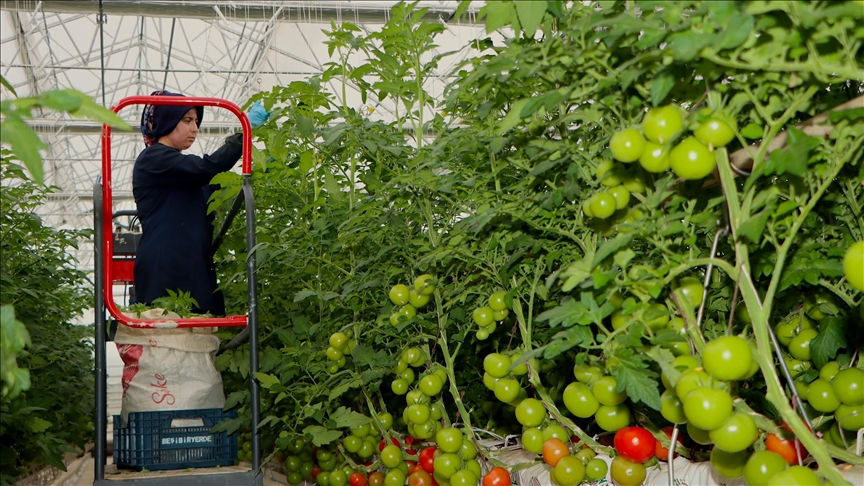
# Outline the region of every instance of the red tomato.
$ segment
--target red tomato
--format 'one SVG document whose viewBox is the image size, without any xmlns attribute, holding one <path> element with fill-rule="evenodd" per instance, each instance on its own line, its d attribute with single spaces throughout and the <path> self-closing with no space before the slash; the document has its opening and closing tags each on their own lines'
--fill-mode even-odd
<svg viewBox="0 0 864 486">
<path fill-rule="evenodd" d="M 407 436 L 404 441 L 406 445 L 410 446 L 414 444 L 416 440 L 413 436 Z"/>
<path fill-rule="evenodd" d="M 355 472 L 349 476 L 349 482 L 350 486 L 367 486 L 367 479 L 361 472 Z"/>
<path fill-rule="evenodd" d="M 614 438 L 614 445 L 618 454 L 634 462 L 643 463 L 650 459 L 654 456 L 655 450 L 656 440 L 649 431 L 641 427 L 625 427 L 617 431 Z"/>
<path fill-rule="evenodd" d="M 412 449 L 408 449 L 405 451 L 408 455 L 413 456 L 417 455 L 418 453 L 416 450 Z"/>
<path fill-rule="evenodd" d="M 502 467 L 494 467 L 483 477 L 482 486 L 511 486 L 511 478 L 509 472 Z"/>
<path fill-rule="evenodd" d="M 383 451 L 384 447 L 386 446 L 386 442 L 385 440 L 381 440 L 379 444 L 379 451 Z M 401 447 L 401 445 L 397 439 L 391 437 L 391 442 L 398 447 Z"/>
<path fill-rule="evenodd" d="M 668 461 L 668 455 L 669 451 L 665 446 L 664 448 L 660 441 L 655 439 L 656 442 L 655 447 L 655 454 L 659 460 L 664 461 Z M 671 439 L 673 430 L 673 426 L 667 426 L 662 428 L 662 430 L 666 435 L 667 437 Z M 677 439 L 677 443 L 683 443 L 680 432 L 679 430 L 679 435 Z M 673 453 L 673 458 L 677 456 L 677 453 Z"/>
<path fill-rule="evenodd" d="M 434 470 L 433 464 L 434 460 L 434 455 L 437 449 L 435 446 L 431 446 L 425 448 L 420 451 L 419 456 L 419 463 L 423 468 L 426 472 L 432 473 Z"/>
<path fill-rule="evenodd" d="M 797 453 L 796 450 L 796 442 L 794 438 L 786 439 L 781 437 L 774 433 L 769 433 L 765 441 L 766 449 L 779 454 L 791 465 L 798 465 L 798 454 L 800 451 L 800 457 L 802 461 L 808 456 L 808 452 L 800 442 L 797 442 Z"/>
<path fill-rule="evenodd" d="M 322 471 L 321 467 L 320 467 L 316 465 L 316 466 L 313 467 L 312 472 L 312 476 L 313 480 L 316 479 L 317 479 L 318 474 Z"/>
</svg>

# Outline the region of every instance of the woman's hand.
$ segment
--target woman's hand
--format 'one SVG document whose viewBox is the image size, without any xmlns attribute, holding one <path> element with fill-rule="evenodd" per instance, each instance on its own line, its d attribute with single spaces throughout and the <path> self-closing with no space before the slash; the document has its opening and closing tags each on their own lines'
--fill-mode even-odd
<svg viewBox="0 0 864 486">
<path fill-rule="evenodd" d="M 247 113 L 250 122 L 253 129 L 258 127 L 267 121 L 271 112 L 265 110 L 263 105 L 260 100 L 254 103 L 250 108 Z"/>
</svg>

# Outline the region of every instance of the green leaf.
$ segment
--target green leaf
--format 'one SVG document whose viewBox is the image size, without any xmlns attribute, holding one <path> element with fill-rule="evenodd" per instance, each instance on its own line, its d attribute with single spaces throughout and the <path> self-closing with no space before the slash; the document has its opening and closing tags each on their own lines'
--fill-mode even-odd
<svg viewBox="0 0 864 486">
<path fill-rule="evenodd" d="M 810 284 L 817 285 L 820 278 L 836 278 L 843 275 L 842 262 L 838 259 L 829 259 L 819 255 L 814 255 L 814 257 L 793 255 L 784 269 L 778 287 L 778 291 L 782 291 L 789 287 L 799 285 L 805 281 Z"/>
<path fill-rule="evenodd" d="M 537 317 L 537 321 L 542 322 L 548 321 L 550 327 L 555 327 L 560 324 L 564 327 L 570 327 L 575 324 L 586 325 L 591 324 L 593 320 L 585 305 L 569 297 L 563 300 L 560 305 L 542 313 Z"/>
<path fill-rule="evenodd" d="M 311 436 L 313 445 L 320 447 L 331 443 L 341 437 L 343 431 L 337 430 L 330 430 L 324 427 L 316 425 L 309 426 L 303 429 L 303 434 L 306 435 Z"/>
<path fill-rule="evenodd" d="M 488 0 L 481 12 L 481 17 L 484 10 L 485 12 L 485 22 L 486 32 L 490 33 L 499 29 L 509 24 L 511 20 L 511 16 L 513 11 L 513 3 L 496 0 Z"/>
<path fill-rule="evenodd" d="M 359 387 L 363 384 L 361 378 L 355 378 L 338 386 L 332 389 L 329 395 L 329 400 L 334 400 L 350 389 Z"/>
<path fill-rule="evenodd" d="M 510 110 L 500 123 L 498 130 L 498 135 L 503 135 L 511 129 L 518 125 L 521 121 L 522 117 L 521 112 L 532 99 L 530 98 L 524 98 L 512 103 Z"/>
<path fill-rule="evenodd" d="M 0 123 L 0 141 L 9 145 L 12 153 L 14 157 L 23 162 L 37 184 L 42 184 L 44 177 L 44 170 L 42 164 L 42 157 L 40 150 L 48 151 L 49 147 L 43 143 L 39 136 L 29 128 L 22 119 L 10 117 Z"/>
<path fill-rule="evenodd" d="M 712 44 L 719 49 L 731 49 L 739 46 L 745 42 L 753 29 L 755 22 L 754 16 L 748 15 L 735 15 L 727 24 L 727 29 L 717 34 L 716 41 Z"/>
<path fill-rule="evenodd" d="M 526 37 L 532 38 L 542 21 L 547 9 L 547 2 L 544 0 L 520 0 L 515 3 L 516 11 Z"/>
<path fill-rule="evenodd" d="M 754 140 L 762 138 L 763 134 L 763 129 L 761 125 L 751 122 L 741 129 L 741 135 L 749 139 Z"/>
<path fill-rule="evenodd" d="M 633 233 L 628 233 L 626 234 L 620 234 L 613 239 L 606 242 L 599 248 L 594 256 L 591 268 L 594 268 L 600 264 L 609 256 L 630 245 L 634 237 Z"/>
<path fill-rule="evenodd" d="M 543 358 L 548 360 L 553 359 L 574 347 L 583 343 L 593 343 L 593 335 L 588 327 L 574 326 L 557 334 L 549 344 L 543 347 Z"/>
<path fill-rule="evenodd" d="M 579 260 L 570 264 L 561 272 L 560 277 L 566 279 L 562 284 L 562 289 L 564 292 L 568 292 L 578 285 L 579 285 L 590 277 L 591 277 L 591 267 L 587 259 L 583 260 Z"/>
<path fill-rule="evenodd" d="M 670 35 L 667 47 L 670 51 L 675 59 L 679 61 L 686 62 L 693 61 L 708 41 L 708 36 L 687 30 L 689 31 L 679 32 Z"/>
<path fill-rule="evenodd" d="M 660 395 L 658 388 L 657 374 L 649 369 L 648 365 L 642 357 L 634 354 L 634 349 L 621 346 L 615 349 L 614 356 L 619 359 L 620 364 L 612 369 L 612 374 L 618 384 L 618 391 L 625 391 L 628 397 L 635 403 L 641 402 L 654 409 L 659 411 L 661 406 Z"/>
<path fill-rule="evenodd" d="M 773 211 L 768 208 L 748 219 L 741 224 L 738 229 L 738 235 L 749 240 L 751 242 L 756 243 L 760 242 L 768 220 Z"/>
<path fill-rule="evenodd" d="M 304 152 L 300 155 L 300 160 L 299 169 L 302 174 L 306 174 L 311 170 L 315 163 L 314 151 L 311 149 Z"/>
<path fill-rule="evenodd" d="M 269 389 L 276 385 L 280 385 L 280 381 L 278 377 L 266 373 L 258 372 L 253 372 L 254 375 L 260 384 L 262 388 Z"/>
<path fill-rule="evenodd" d="M 682 372 L 672 365 L 675 358 L 674 354 L 670 350 L 657 346 L 655 346 L 647 351 L 645 354 L 650 357 L 660 366 L 662 372 L 668 379 L 672 387 L 674 387 Z M 674 331 L 668 330 L 663 331 L 669 331 L 677 335 Z M 679 339 L 682 336 L 678 335 Z"/>
<path fill-rule="evenodd" d="M 17 93 L 16 92 L 10 83 L 1 75 L 0 76 L 0 85 L 1 85 L 9 90 L 13 95 L 13 96 L 17 97 Z"/>
<path fill-rule="evenodd" d="M 848 322 L 843 318 L 837 317 L 824 318 L 821 324 L 819 334 L 810 341 L 810 348 L 811 360 L 816 368 L 821 368 L 828 362 L 832 360 L 836 357 L 839 350 L 847 347 L 845 328 Z"/>
<path fill-rule="evenodd" d="M 845 110 L 835 111 L 829 111 L 828 116 L 830 121 L 835 124 L 843 120 L 855 121 L 860 119 L 864 119 L 864 107 L 860 108 L 854 108 Z"/>
<path fill-rule="evenodd" d="M 370 418 L 352 410 L 342 406 L 330 414 L 330 419 L 333 420 L 338 428 L 354 428 L 371 422 Z"/>
<path fill-rule="evenodd" d="M 84 99 L 78 108 L 69 112 L 73 116 L 79 118 L 85 118 L 125 131 L 130 131 L 133 129 L 127 123 L 114 112 L 96 104 L 90 97 Z"/>
<path fill-rule="evenodd" d="M 652 104 L 656 107 L 661 106 L 669 93 L 676 83 L 676 78 L 674 71 L 671 67 L 666 67 L 657 73 L 651 81 L 649 86 L 651 93 Z"/>
<path fill-rule="evenodd" d="M 31 432 L 38 433 L 42 433 L 53 425 L 52 423 L 39 417 L 31 417 L 27 422 L 27 427 Z"/>
</svg>

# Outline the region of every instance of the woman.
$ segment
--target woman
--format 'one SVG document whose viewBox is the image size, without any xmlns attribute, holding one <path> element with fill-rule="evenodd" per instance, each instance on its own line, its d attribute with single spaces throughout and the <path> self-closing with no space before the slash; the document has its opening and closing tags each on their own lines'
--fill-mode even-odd
<svg viewBox="0 0 864 486">
<path fill-rule="evenodd" d="M 224 298 L 218 290 L 211 246 L 213 237 L 212 216 L 208 216 L 208 199 L 215 188 L 208 184 L 216 174 L 231 169 L 240 158 L 242 151 L 242 134 L 238 133 L 227 137 L 225 144 L 212 154 L 203 156 L 182 154 L 195 142 L 203 116 L 203 107 L 147 105 L 142 112 L 141 129 L 147 146 L 138 157 L 133 168 L 133 192 L 142 226 L 142 236 L 137 251 L 134 271 L 136 300 L 149 305 L 157 298 L 168 296 L 168 290 L 189 292 L 198 304 L 192 311 L 220 316 L 225 314 Z M 255 103 L 249 113 L 250 120 L 255 127 L 267 119 L 267 114 L 259 103 Z M 150 94 L 157 96 L 185 96 L 161 90 Z"/>
</svg>

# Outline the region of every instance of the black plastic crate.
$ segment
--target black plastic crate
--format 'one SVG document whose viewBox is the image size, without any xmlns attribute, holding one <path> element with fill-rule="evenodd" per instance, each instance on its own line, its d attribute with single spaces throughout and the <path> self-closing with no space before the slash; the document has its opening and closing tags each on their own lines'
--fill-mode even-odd
<svg viewBox="0 0 864 486">
<path fill-rule="evenodd" d="M 153 470 L 182 469 L 199 467 L 232 466 L 237 458 L 237 433 L 228 435 L 224 432 L 211 434 L 210 430 L 222 420 L 236 418 L 234 410 L 226 412 L 219 408 L 175 411 L 134 412 L 128 413 L 128 424 L 124 424 L 121 416 L 114 414 L 114 431 L 113 460 L 118 467 Z"/>
</svg>

